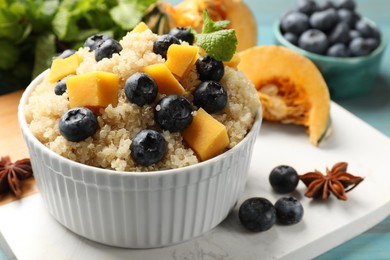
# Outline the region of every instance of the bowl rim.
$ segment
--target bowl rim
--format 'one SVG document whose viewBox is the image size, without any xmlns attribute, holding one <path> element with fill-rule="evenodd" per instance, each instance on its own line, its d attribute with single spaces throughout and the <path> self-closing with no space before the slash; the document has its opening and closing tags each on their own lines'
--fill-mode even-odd
<svg viewBox="0 0 390 260">
<path fill-rule="evenodd" d="M 185 172 L 191 172 L 199 168 L 209 167 L 215 162 L 223 159 L 233 153 L 250 140 L 249 136 L 256 135 L 256 139 L 262 123 L 262 108 L 260 105 L 251 128 L 242 140 L 232 148 L 219 155 L 208 160 L 191 165 L 178 168 L 149 171 L 119 171 L 111 169 L 106 169 L 77 162 L 60 155 L 51 150 L 38 140 L 32 133 L 28 127 L 24 111 L 25 111 L 25 107 L 31 94 L 38 85 L 38 84 L 42 82 L 45 76 L 49 73 L 50 69 L 47 69 L 32 80 L 23 93 L 18 105 L 18 118 L 20 129 L 27 138 L 33 142 L 35 146 L 49 154 L 51 156 L 59 160 L 62 160 L 72 167 L 79 167 L 83 170 L 87 170 L 92 171 L 97 174 L 103 174 L 120 176 L 147 177 L 167 176 L 168 175 L 182 174 Z"/>
<path fill-rule="evenodd" d="M 363 61 L 370 60 L 374 58 L 383 53 L 387 45 L 387 38 L 383 32 L 375 22 L 366 17 L 362 17 L 362 18 L 378 28 L 381 37 L 380 43 L 378 47 L 372 52 L 368 55 L 355 57 L 335 57 L 318 54 L 307 51 L 291 43 L 284 38 L 281 32 L 280 27 L 280 19 L 275 19 L 273 26 L 273 31 L 274 35 L 279 42 L 283 45 L 297 52 L 302 54 L 307 57 L 314 60 L 321 60 L 326 62 L 341 63 L 339 64 L 350 63 L 359 63 Z"/>
</svg>

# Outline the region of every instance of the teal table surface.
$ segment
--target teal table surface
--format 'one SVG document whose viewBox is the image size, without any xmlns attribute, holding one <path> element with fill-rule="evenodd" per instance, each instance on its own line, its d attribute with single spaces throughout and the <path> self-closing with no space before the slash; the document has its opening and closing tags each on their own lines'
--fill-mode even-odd
<svg viewBox="0 0 390 260">
<path fill-rule="evenodd" d="M 339 104 L 384 134 L 390 137 L 390 49 L 388 45 L 379 75 L 371 91 L 364 96 L 335 101 Z M 335 248 L 323 254 L 317 258 L 321 260 L 330 259 L 390 259 L 390 216 L 383 221 L 362 234 Z M 245 1 L 254 13 L 258 26 L 258 45 L 262 45 L 273 44 L 272 25 L 275 20 L 285 11 L 296 4 L 296 0 L 247 0 Z M 357 0 L 358 8 L 359 13 L 370 18 L 379 25 L 383 33 L 390 38 L 390 0 Z M 3 251 L 0 250 L 0 260 L 7 259 Z M 170 0 L 171 3 L 178 3 L 178 0 Z"/>
<path fill-rule="evenodd" d="M 337 100 L 336 102 L 384 134 L 390 137 L 390 49 L 388 45 L 383 59 L 380 72 L 376 81 L 371 91 L 364 96 L 341 100 Z M 390 216 L 383 221 L 364 233 L 333 249 L 316 258 L 321 260 L 330 259 L 390 259 Z M 258 44 L 261 45 L 273 44 L 272 23 L 282 14 L 291 7 L 295 6 L 296 0 L 247 0 L 245 1 L 252 10 L 255 16 L 258 26 Z M 359 13 L 371 19 L 379 25 L 381 30 L 388 38 L 390 35 L 390 0 L 357 0 L 357 9 Z"/>
</svg>

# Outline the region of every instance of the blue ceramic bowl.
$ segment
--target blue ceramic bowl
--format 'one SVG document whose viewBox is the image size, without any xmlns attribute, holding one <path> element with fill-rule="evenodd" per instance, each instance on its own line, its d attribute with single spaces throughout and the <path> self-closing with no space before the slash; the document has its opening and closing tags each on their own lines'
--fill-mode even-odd
<svg viewBox="0 0 390 260">
<path fill-rule="evenodd" d="M 372 87 L 375 82 L 386 46 L 386 41 L 385 36 L 381 32 L 381 42 L 377 49 L 367 56 L 355 57 L 331 57 L 312 53 L 302 49 L 292 44 L 283 37 L 280 30 L 279 21 L 274 22 L 273 32 L 276 44 L 287 47 L 303 55 L 308 58 L 319 68 L 327 83 L 332 99 L 343 99 L 351 97 L 360 96 L 368 92 Z M 367 19 L 367 20 L 373 24 L 373 22 Z"/>
</svg>

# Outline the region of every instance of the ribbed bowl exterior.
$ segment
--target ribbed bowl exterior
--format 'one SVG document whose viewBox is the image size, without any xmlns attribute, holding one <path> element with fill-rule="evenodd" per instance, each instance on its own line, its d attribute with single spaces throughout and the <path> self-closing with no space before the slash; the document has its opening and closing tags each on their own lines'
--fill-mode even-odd
<svg viewBox="0 0 390 260">
<path fill-rule="evenodd" d="M 85 165 L 66 159 L 51 151 L 36 139 L 29 130 L 24 115 L 24 106 L 31 91 L 42 79 L 42 74 L 31 83 L 25 92 L 20 102 L 18 116 L 23 136 L 28 147 L 37 185 L 47 209 L 54 218 L 63 225 L 77 234 L 92 240 L 108 245 L 130 248 L 148 248 L 165 246 L 181 242 L 200 235 L 208 231 L 220 223 L 234 206 L 244 189 L 254 143 L 261 124 L 261 113 L 259 109 L 258 118 L 248 135 L 237 146 L 221 155 L 202 163 L 179 169 L 144 173 L 111 171 Z"/>
</svg>

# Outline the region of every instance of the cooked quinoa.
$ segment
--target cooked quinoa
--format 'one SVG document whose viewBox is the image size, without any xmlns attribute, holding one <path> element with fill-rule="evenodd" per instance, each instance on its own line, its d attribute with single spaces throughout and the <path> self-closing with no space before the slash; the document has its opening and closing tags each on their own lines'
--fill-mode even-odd
<svg viewBox="0 0 390 260">
<path fill-rule="evenodd" d="M 199 162 L 195 152 L 185 144 L 180 133 L 172 133 L 159 129 L 154 120 L 154 104 L 141 107 L 128 101 L 123 90 L 126 79 L 134 73 L 143 71 L 143 67 L 153 64 L 166 62 L 163 58 L 153 52 L 153 44 L 158 36 L 149 30 L 140 33 L 130 32 L 120 41 L 123 49 L 119 54 L 115 54 L 109 59 L 105 58 L 98 62 L 95 61 L 94 52 L 89 52 L 89 48 L 80 48 L 76 53 L 84 59 L 77 70 L 77 74 L 82 74 L 93 71 L 102 71 L 114 73 L 120 77 L 120 90 L 118 96 L 118 103 L 116 107 L 110 106 L 100 109 L 97 119 L 99 126 L 97 132 L 92 136 L 80 142 L 67 141 L 59 132 L 58 122 L 61 116 L 70 108 L 67 93 L 59 96 L 54 93 L 54 84 L 49 83 L 48 76 L 38 85 L 29 98 L 25 112 L 27 121 L 30 129 L 40 142 L 56 153 L 72 160 L 92 166 L 123 171 L 149 171 L 176 168 L 191 165 Z M 243 139 L 251 127 L 260 105 L 259 98 L 253 86 L 245 77 L 242 72 L 230 67 L 225 66 L 225 73 L 220 82 L 228 92 L 228 103 L 223 111 L 212 116 L 226 126 L 230 140 L 229 149 L 233 147 Z M 167 154 L 159 163 L 146 167 L 137 165 L 130 155 L 130 147 L 133 137 L 142 129 L 156 129 L 162 133 L 167 143 Z M 180 82 L 187 90 L 185 97 L 192 101 L 192 92 L 200 83 L 195 65 L 184 79 Z M 159 93 L 158 100 L 162 97 Z"/>
</svg>

